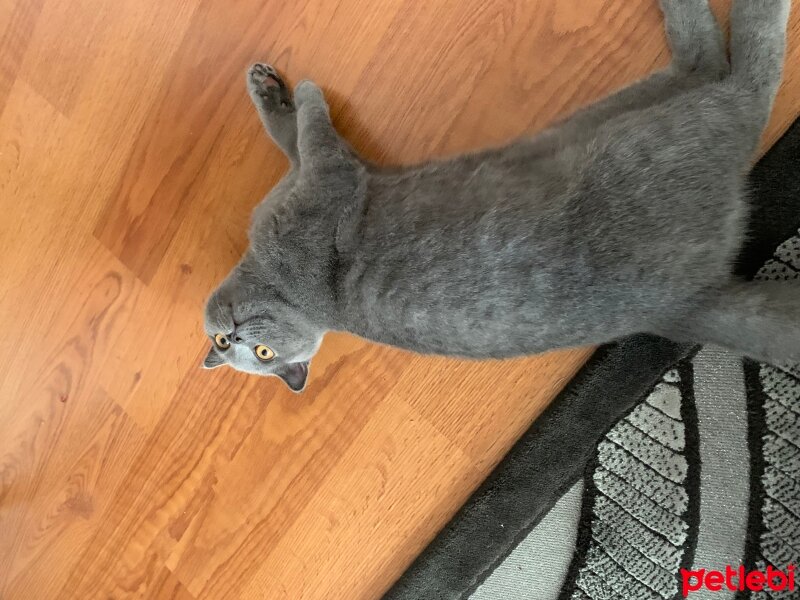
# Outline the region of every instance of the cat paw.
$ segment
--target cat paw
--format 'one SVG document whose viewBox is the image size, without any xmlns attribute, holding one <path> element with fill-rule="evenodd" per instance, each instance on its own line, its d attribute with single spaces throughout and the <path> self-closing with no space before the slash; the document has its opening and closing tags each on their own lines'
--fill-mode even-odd
<svg viewBox="0 0 800 600">
<path fill-rule="evenodd" d="M 272 66 L 260 63 L 256 63 L 250 67 L 247 73 L 247 87 L 253 101 L 268 111 L 278 111 L 289 112 L 294 110 L 294 105 L 288 87 L 278 73 Z"/>
<path fill-rule="evenodd" d="M 308 102 L 315 102 L 327 107 L 322 90 L 314 83 L 309 80 L 303 80 L 298 83 L 295 89 L 295 99 L 298 105 Z"/>
</svg>

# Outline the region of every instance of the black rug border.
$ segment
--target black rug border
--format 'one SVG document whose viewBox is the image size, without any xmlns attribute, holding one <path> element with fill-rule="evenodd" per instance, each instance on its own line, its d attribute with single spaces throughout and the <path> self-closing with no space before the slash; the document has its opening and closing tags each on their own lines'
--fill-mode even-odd
<svg viewBox="0 0 800 600">
<path fill-rule="evenodd" d="M 486 579 L 574 483 L 580 479 L 596 445 L 609 428 L 649 390 L 669 368 L 689 354 L 694 347 L 647 335 L 637 335 L 599 348 L 573 379 L 539 417 L 462 507 L 384 596 L 384 600 L 464 600 Z M 772 255 L 776 247 L 797 232 L 798 214 L 797 207 L 800 200 L 800 122 L 798 118 L 755 166 L 748 180 L 751 203 L 748 237 L 735 269 L 737 275 L 750 279 Z M 593 431 L 586 430 L 586 418 L 592 419 Z M 610 401 L 604 391 L 614 389 L 614 399 Z M 559 430 L 575 435 L 554 435 Z"/>
</svg>

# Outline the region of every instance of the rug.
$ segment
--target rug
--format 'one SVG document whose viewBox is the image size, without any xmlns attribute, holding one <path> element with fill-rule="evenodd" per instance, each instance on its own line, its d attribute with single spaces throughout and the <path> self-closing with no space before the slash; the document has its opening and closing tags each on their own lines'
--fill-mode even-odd
<svg viewBox="0 0 800 600">
<path fill-rule="evenodd" d="M 800 580 L 793 567 L 800 561 L 800 369 L 795 365 L 763 365 L 714 347 L 693 347 L 642 334 L 600 348 L 554 402 L 543 413 L 487 479 L 384 597 L 388 600 L 624 600 L 681 598 L 747 599 L 800 598 Z M 754 202 L 749 240 L 737 266 L 737 274 L 758 279 L 794 280 L 800 278 L 800 122 L 796 122 L 755 167 L 750 180 Z"/>
</svg>

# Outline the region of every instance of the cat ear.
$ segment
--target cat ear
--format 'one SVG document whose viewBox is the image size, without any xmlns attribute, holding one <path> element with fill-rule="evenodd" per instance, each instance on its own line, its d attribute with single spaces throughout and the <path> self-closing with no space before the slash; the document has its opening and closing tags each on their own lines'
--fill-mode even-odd
<svg viewBox="0 0 800 600">
<path fill-rule="evenodd" d="M 208 369 L 212 369 L 223 365 L 225 362 L 224 360 L 212 345 L 203 363 L 203 368 Z"/>
<path fill-rule="evenodd" d="M 302 391 L 305 387 L 309 371 L 307 362 L 301 362 L 299 363 L 290 363 L 277 368 L 274 374 L 281 378 L 292 391 L 298 393 Z"/>
</svg>

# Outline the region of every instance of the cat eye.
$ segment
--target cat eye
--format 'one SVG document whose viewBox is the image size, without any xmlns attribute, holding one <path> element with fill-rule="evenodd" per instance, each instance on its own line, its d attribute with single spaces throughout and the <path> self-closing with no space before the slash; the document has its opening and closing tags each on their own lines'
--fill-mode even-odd
<svg viewBox="0 0 800 600">
<path fill-rule="evenodd" d="M 223 334 L 217 334 L 214 338 L 215 343 L 218 348 L 224 350 L 230 348 L 230 342 L 227 337 Z"/>
<path fill-rule="evenodd" d="M 259 345 L 255 347 L 255 353 L 258 359 L 263 362 L 267 362 L 272 360 L 275 356 L 274 351 L 265 345 Z"/>
</svg>

